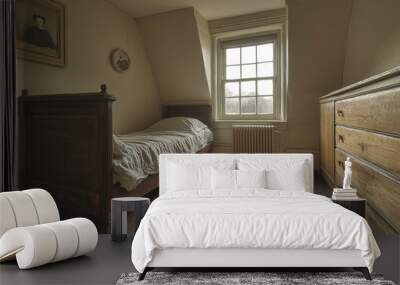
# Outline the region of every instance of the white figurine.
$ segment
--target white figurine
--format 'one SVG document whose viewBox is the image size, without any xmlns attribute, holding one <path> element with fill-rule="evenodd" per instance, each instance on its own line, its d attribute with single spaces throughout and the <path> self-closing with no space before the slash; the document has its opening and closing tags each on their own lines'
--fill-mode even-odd
<svg viewBox="0 0 400 285">
<path fill-rule="evenodd" d="M 345 164 L 344 176 L 343 183 L 343 189 L 352 189 L 351 186 L 352 173 L 352 169 L 351 168 L 352 164 L 349 157 L 347 157 L 347 158 L 344 164 Z"/>
</svg>

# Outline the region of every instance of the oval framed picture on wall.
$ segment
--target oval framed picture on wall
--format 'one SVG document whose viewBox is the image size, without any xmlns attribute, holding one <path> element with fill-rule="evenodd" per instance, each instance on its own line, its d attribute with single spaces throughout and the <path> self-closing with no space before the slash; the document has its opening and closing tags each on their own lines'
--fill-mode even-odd
<svg viewBox="0 0 400 285">
<path fill-rule="evenodd" d="M 130 66 L 130 59 L 128 54 L 123 50 L 119 48 L 115 48 L 117 49 L 112 50 L 110 57 L 112 67 L 118 72 L 122 73 L 128 70 Z"/>
</svg>

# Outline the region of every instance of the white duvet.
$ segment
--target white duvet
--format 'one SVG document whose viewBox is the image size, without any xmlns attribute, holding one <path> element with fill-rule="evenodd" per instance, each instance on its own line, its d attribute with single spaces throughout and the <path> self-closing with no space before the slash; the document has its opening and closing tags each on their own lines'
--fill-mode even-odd
<svg viewBox="0 0 400 285">
<path fill-rule="evenodd" d="M 277 249 L 281 248 L 298 249 L 359 249 L 367 267 L 372 271 L 374 260 L 381 254 L 367 222 L 362 217 L 332 202 L 327 198 L 322 196 L 304 192 L 248 189 L 239 191 L 211 193 L 194 191 L 174 192 L 164 194 L 153 202 L 141 223 L 132 243 L 132 262 L 138 271 L 142 272 L 148 263 L 152 260 L 155 249 L 178 248 L 270 248 Z"/>
</svg>

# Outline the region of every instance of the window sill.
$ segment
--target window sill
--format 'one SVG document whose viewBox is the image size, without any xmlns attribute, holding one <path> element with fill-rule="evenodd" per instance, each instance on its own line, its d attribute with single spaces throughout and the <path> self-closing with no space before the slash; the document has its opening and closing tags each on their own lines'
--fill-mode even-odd
<svg viewBox="0 0 400 285">
<path fill-rule="evenodd" d="M 272 125 L 278 128 L 279 129 L 286 129 L 288 125 L 288 122 L 283 120 L 217 120 L 213 121 L 213 126 L 215 129 L 219 129 L 232 128 L 233 125 Z"/>
</svg>

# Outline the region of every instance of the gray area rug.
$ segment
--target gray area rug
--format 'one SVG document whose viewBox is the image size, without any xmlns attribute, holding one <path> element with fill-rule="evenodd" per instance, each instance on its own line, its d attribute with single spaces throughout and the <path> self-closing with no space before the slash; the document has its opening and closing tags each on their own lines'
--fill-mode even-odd
<svg viewBox="0 0 400 285">
<path fill-rule="evenodd" d="M 138 282 L 138 273 L 133 273 L 123 274 L 115 285 L 132 285 L 141 284 L 139 285 L 154 284 L 160 285 L 167 284 L 176 285 L 193 284 L 234 285 L 239 284 L 243 285 L 250 284 L 286 285 L 309 284 L 345 285 L 350 284 L 365 284 L 394 285 L 395 283 L 384 279 L 379 275 L 372 275 L 373 281 L 366 280 L 361 273 L 357 272 L 268 272 L 178 272 L 148 272 L 144 280 Z"/>
</svg>

